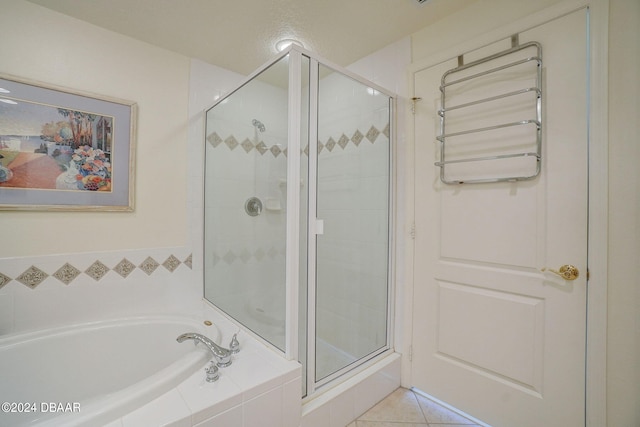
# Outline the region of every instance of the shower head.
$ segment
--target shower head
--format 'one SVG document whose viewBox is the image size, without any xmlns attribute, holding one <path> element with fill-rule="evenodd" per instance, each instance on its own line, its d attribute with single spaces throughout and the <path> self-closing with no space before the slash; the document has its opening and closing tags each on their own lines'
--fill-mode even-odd
<svg viewBox="0 0 640 427">
<path fill-rule="evenodd" d="M 266 129 L 263 123 L 256 119 L 253 119 L 252 122 L 253 126 L 257 128 L 260 132 L 265 132 Z"/>
</svg>

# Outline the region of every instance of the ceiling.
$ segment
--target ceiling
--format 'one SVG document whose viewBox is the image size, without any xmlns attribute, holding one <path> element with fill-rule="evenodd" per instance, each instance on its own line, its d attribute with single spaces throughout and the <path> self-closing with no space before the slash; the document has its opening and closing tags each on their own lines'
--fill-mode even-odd
<svg viewBox="0 0 640 427">
<path fill-rule="evenodd" d="M 416 0 L 27 0 L 33 3 L 133 38 L 246 75 L 275 56 L 275 43 L 282 38 L 293 38 L 302 42 L 304 47 L 338 65 L 346 66 L 365 56 L 445 17 L 467 6 L 475 0 L 429 0 L 421 4 Z"/>
</svg>

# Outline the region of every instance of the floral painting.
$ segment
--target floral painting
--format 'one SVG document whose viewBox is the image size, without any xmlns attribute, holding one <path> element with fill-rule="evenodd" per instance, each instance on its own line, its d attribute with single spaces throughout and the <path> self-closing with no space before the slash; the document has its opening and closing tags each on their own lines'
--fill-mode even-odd
<svg viewBox="0 0 640 427">
<path fill-rule="evenodd" d="M 117 205 L 125 205 L 130 210 L 132 185 L 131 176 L 133 116 L 135 112 L 134 105 L 114 102 L 22 83 L 0 78 L 0 203 L 7 201 L 31 199 L 43 194 L 45 205 L 51 204 L 69 207 L 90 205 L 112 206 L 117 197 Z M 95 193 L 98 198 L 91 196 L 69 196 L 73 194 Z"/>
<path fill-rule="evenodd" d="M 0 174 L 0 186 L 8 187 L 87 191 L 110 191 L 111 172 L 110 153 L 98 148 L 97 133 L 97 123 L 103 123 L 103 129 L 112 129 L 113 118 L 94 114 L 21 101 L 0 98 L 0 163 L 2 167 Z"/>
</svg>

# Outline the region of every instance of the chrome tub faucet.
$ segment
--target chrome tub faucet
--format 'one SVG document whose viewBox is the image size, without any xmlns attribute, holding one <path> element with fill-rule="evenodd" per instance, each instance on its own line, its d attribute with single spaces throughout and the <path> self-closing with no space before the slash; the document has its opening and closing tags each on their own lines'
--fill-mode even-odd
<svg viewBox="0 0 640 427">
<path fill-rule="evenodd" d="M 200 342 L 206 345 L 213 354 L 217 362 L 217 366 L 222 367 L 226 367 L 230 365 L 232 361 L 231 360 L 232 353 L 231 350 L 222 347 L 218 345 L 214 342 L 205 336 L 197 333 L 189 332 L 191 333 L 185 333 L 179 336 L 175 339 L 180 343 L 184 342 L 186 340 L 194 340 L 196 344 Z"/>
</svg>

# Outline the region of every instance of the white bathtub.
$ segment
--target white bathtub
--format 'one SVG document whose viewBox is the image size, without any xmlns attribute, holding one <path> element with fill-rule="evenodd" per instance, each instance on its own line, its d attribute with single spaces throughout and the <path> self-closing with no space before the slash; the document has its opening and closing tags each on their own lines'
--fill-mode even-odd
<svg viewBox="0 0 640 427">
<path fill-rule="evenodd" d="M 175 337 L 186 332 L 200 332 L 219 342 L 219 334 L 215 326 L 208 327 L 194 320 L 166 317 L 147 317 L 94 323 L 8 336 L 0 339 L 0 402 L 3 406 L 0 416 L 0 426 L 93 426 L 105 424 L 137 409 L 167 392 L 204 367 L 211 356 L 205 346 L 196 346 L 191 342 L 178 343 Z"/>
</svg>

